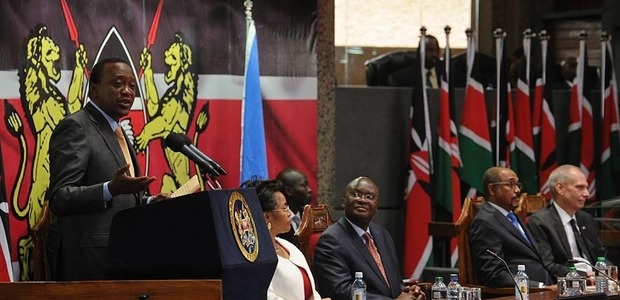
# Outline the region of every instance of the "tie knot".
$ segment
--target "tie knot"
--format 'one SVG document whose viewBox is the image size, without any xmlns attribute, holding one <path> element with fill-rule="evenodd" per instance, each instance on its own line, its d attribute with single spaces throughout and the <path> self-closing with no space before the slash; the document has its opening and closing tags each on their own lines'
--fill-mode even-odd
<svg viewBox="0 0 620 300">
<path fill-rule="evenodd" d="M 368 243 L 368 242 L 372 242 L 372 236 L 369 234 L 371 233 L 365 232 L 363 235 L 364 240 Z"/>
<path fill-rule="evenodd" d="M 507 216 L 512 222 L 516 222 L 517 220 L 516 214 L 514 212 L 510 211 Z"/>
<path fill-rule="evenodd" d="M 570 222 L 569 222 L 574 231 L 579 232 L 578 225 L 577 227 L 576 221 L 575 219 L 571 219 Z"/>
<path fill-rule="evenodd" d="M 124 139 L 123 131 L 122 126 L 121 127 L 119 123 L 116 128 L 114 132 L 117 138 L 122 138 Z"/>
</svg>

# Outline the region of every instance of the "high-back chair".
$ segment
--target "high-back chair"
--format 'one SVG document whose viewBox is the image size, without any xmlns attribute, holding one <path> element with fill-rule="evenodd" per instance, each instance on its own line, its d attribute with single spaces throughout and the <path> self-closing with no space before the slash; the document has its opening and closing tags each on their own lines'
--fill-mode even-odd
<svg viewBox="0 0 620 300">
<path fill-rule="evenodd" d="M 475 215 L 481 208 L 484 201 L 484 197 L 478 197 L 474 199 L 467 197 L 464 202 L 462 207 L 462 211 L 460 216 L 456 223 L 456 227 L 458 240 L 458 256 L 459 280 L 462 285 L 474 285 L 477 281 L 477 275 L 474 268 L 469 240 L 468 230 L 472 220 Z"/>
<path fill-rule="evenodd" d="M 533 195 L 529 195 L 526 193 L 522 193 L 520 197 L 518 206 L 514 211 L 516 215 L 520 218 L 522 222 L 527 223 L 527 218 L 535 212 L 545 207 L 551 202 L 547 199 L 540 193 Z"/>
<path fill-rule="evenodd" d="M 367 85 L 370 86 L 390 86 L 388 77 L 395 72 L 396 72 L 413 65 L 417 55 L 415 51 L 392 51 L 370 59 L 365 62 Z"/>
<path fill-rule="evenodd" d="M 42 207 L 39 219 L 38 219 L 33 228 L 31 228 L 31 233 L 33 240 L 33 251 L 32 260 L 33 264 L 32 266 L 34 278 L 33 279 L 37 281 L 50 280 L 50 265 L 46 250 L 46 242 L 51 222 L 52 216 L 49 207 L 49 201 L 45 201 Z"/>
<path fill-rule="evenodd" d="M 504 295 L 514 295 L 515 290 L 514 287 L 492 288 L 478 285 L 476 269 L 473 263 L 472 255 L 469 240 L 468 230 L 472 220 L 476 214 L 481 208 L 485 200 L 482 196 L 475 199 L 468 197 L 464 201 L 461 214 L 455 225 L 458 237 L 458 255 L 459 281 L 463 286 L 480 287 L 484 298 L 491 298 Z M 550 290 L 545 288 L 530 288 L 530 293 Z M 537 204 L 532 204 L 532 210 Z M 522 195 L 521 198 L 528 198 Z M 531 203 L 538 203 L 533 201 Z"/>
<path fill-rule="evenodd" d="M 295 234 L 298 239 L 300 249 L 306 258 L 309 265 L 312 266 L 312 260 L 315 246 L 321 234 L 327 227 L 333 223 L 328 208 L 323 204 L 319 204 L 316 206 L 312 206 L 308 204 L 304 208 L 300 224 Z"/>
</svg>

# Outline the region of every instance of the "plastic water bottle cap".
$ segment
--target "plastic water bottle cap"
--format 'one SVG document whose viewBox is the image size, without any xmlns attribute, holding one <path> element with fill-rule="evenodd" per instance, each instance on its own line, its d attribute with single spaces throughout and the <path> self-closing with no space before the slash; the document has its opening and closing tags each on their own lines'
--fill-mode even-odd
<svg viewBox="0 0 620 300">
<path fill-rule="evenodd" d="M 525 265 L 518 265 L 518 268 L 516 268 L 520 271 L 524 271 L 525 269 Z"/>
<path fill-rule="evenodd" d="M 355 272 L 355 278 L 363 278 L 363 272 Z"/>
</svg>

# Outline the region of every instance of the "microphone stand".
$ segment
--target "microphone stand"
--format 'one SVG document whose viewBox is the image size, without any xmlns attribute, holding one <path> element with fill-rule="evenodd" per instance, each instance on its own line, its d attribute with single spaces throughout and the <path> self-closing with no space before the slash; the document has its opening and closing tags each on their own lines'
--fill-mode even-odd
<svg viewBox="0 0 620 300">
<path fill-rule="evenodd" d="M 201 174 L 204 182 L 206 182 L 209 187 L 213 190 L 221 190 L 222 187 L 217 179 L 217 175 L 211 174 L 210 172 L 206 172 L 200 168 Z"/>
<path fill-rule="evenodd" d="M 518 291 L 521 300 L 525 300 L 522 293 L 520 288 L 518 285 L 514 276 L 511 272 L 508 265 L 505 261 L 505 260 L 500 257 L 495 253 L 492 251 L 488 249 L 485 251 L 495 258 L 499 260 L 503 263 L 505 267 L 507 272 L 509 273 L 517 291 Z"/>
<path fill-rule="evenodd" d="M 599 269 L 586 260 L 582 261 L 583 260 L 568 259 L 566 262 L 575 264 L 576 263 L 584 263 L 591 267 L 592 267 L 592 269 L 597 271 L 609 280 L 613 281 L 616 285 L 618 287 L 620 287 L 620 285 L 617 280 L 614 279 L 610 276 L 603 270 Z"/>
</svg>

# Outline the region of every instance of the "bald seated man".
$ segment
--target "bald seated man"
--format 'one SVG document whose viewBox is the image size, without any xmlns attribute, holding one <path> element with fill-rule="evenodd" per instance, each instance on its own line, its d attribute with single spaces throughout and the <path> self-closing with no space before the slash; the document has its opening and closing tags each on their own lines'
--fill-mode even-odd
<svg viewBox="0 0 620 300">
<path fill-rule="evenodd" d="M 490 167 L 483 175 L 483 184 L 486 194 L 486 198 L 481 209 L 474 217 L 469 228 L 469 239 L 474 265 L 477 269 L 478 280 L 477 284 L 495 288 L 514 286 L 514 282 L 511 274 L 517 274 L 517 265 L 524 264 L 528 275 L 530 286 L 535 287 L 543 287 L 553 283 L 553 279 L 549 271 L 544 264 L 538 248 L 532 235 L 516 216 L 513 211 L 518 205 L 522 184 L 514 171 L 508 168 L 500 167 Z M 510 269 L 510 274 L 501 261 L 486 250 L 491 251 L 505 260 Z"/>
<path fill-rule="evenodd" d="M 605 256 L 605 250 L 597 236 L 597 225 L 591 215 L 581 210 L 590 196 L 587 179 L 584 174 L 579 168 L 572 165 L 563 165 L 553 170 L 547 182 L 554 200 L 551 204 L 530 216 L 527 226 L 531 232 L 540 250 L 543 260 L 549 267 L 554 276 L 565 276 L 573 264 L 568 261 L 572 259 L 583 262 L 574 264 L 581 273 L 588 275 L 593 275 L 591 268 L 584 261 L 594 265 L 598 256 Z M 572 224 L 574 223 L 575 232 Z"/>
</svg>

